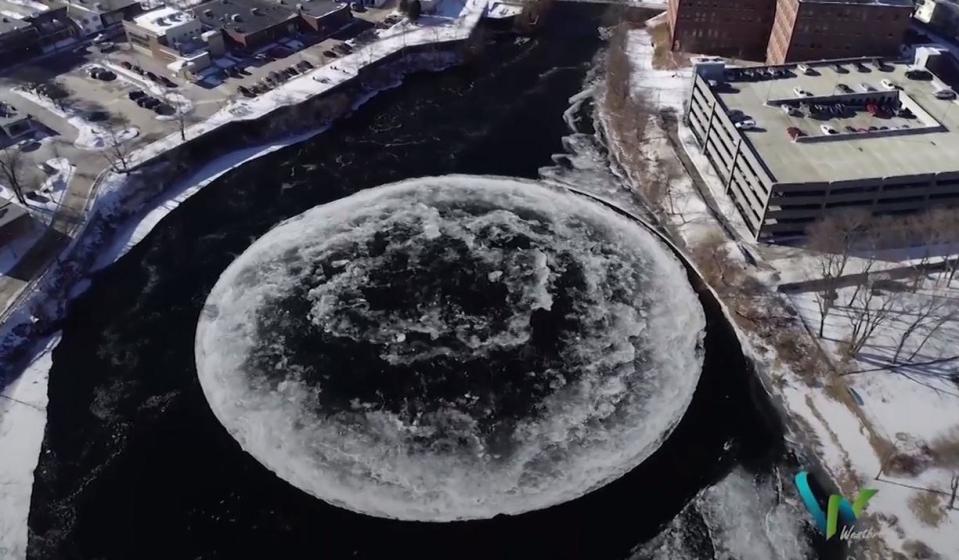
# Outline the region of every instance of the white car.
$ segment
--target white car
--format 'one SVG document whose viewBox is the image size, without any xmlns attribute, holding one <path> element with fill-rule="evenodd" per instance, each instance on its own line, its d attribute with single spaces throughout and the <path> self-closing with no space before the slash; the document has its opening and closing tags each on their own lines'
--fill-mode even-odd
<svg viewBox="0 0 959 560">
<path fill-rule="evenodd" d="M 757 123 L 752 119 L 745 119 L 734 124 L 739 130 L 751 130 L 757 128 Z"/>
<path fill-rule="evenodd" d="M 882 86 L 882 87 L 888 90 L 892 90 L 899 89 L 899 85 L 894 82 L 888 79 L 884 79 L 880 82 Z"/>
<path fill-rule="evenodd" d="M 837 130 L 831 126 L 826 124 L 822 124 L 820 128 L 822 133 L 825 135 L 834 135 L 839 134 Z"/>
<path fill-rule="evenodd" d="M 794 94 L 799 97 L 810 97 L 814 95 L 810 92 L 799 87 L 795 87 L 793 90 Z"/>
<path fill-rule="evenodd" d="M 864 82 L 860 84 L 860 88 L 862 92 L 873 92 L 877 90 L 871 85 L 867 83 Z"/>
<path fill-rule="evenodd" d="M 808 65 L 799 63 L 797 66 L 797 70 L 807 75 L 811 73 L 811 69 Z"/>
</svg>

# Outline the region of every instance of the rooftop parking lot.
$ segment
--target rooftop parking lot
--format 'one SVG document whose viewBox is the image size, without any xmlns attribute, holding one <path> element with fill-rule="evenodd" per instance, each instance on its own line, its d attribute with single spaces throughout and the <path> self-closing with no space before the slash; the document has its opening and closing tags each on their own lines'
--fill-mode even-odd
<svg viewBox="0 0 959 560">
<path fill-rule="evenodd" d="M 754 126 L 743 130 L 743 137 L 759 155 L 778 182 L 851 180 L 869 176 L 917 175 L 955 170 L 959 145 L 959 105 L 954 98 L 940 98 L 938 92 L 949 88 L 932 74 L 918 76 L 905 62 L 862 60 L 810 63 L 808 71 L 796 66 L 730 70 L 724 83 L 711 86 L 731 117 L 753 120 Z M 870 111 L 870 105 L 878 105 L 878 110 Z M 784 105 L 793 106 L 795 111 L 784 109 Z"/>
</svg>

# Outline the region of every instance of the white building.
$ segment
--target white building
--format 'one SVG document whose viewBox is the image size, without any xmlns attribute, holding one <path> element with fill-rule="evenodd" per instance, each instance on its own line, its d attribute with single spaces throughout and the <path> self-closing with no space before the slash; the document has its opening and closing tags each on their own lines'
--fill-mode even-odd
<svg viewBox="0 0 959 560">
<path fill-rule="evenodd" d="M 199 39 L 201 32 L 201 22 L 188 13 L 171 7 L 163 7 L 137 16 L 133 20 L 135 30 L 131 34 L 131 26 L 127 26 L 127 32 L 133 46 L 146 50 L 150 50 L 151 37 L 162 44 L 172 47 Z"/>
</svg>

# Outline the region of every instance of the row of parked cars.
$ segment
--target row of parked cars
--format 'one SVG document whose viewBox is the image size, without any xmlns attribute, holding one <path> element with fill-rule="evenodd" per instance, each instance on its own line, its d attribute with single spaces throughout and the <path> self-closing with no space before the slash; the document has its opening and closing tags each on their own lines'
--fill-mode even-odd
<svg viewBox="0 0 959 560">
<path fill-rule="evenodd" d="M 284 69 L 271 72 L 259 82 L 250 86 L 239 86 L 237 90 L 239 93 L 247 97 L 252 97 L 264 93 L 295 76 L 315 68 L 313 64 L 305 60 L 303 60 L 295 64 Z"/>
<path fill-rule="evenodd" d="M 162 115 L 173 113 L 173 108 L 167 103 L 140 90 L 133 90 L 128 93 L 128 98 L 142 108 L 148 109 Z"/>
<path fill-rule="evenodd" d="M 121 66 L 128 70 L 130 70 L 138 75 L 158 84 L 168 88 L 175 88 L 179 86 L 176 83 L 167 77 L 144 69 L 140 66 L 127 61 L 121 61 Z"/>
</svg>

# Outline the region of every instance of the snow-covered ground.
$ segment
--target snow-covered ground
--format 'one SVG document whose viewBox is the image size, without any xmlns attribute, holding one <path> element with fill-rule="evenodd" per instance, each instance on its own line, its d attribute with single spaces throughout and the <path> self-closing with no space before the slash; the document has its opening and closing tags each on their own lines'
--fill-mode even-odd
<svg viewBox="0 0 959 560">
<path fill-rule="evenodd" d="M 824 386 L 811 386 L 772 356 L 776 350 L 745 330 L 739 334 L 750 354 L 778 379 L 779 396 L 791 415 L 801 417 L 810 430 L 814 446 L 824 465 L 837 480 L 852 480 L 879 490 L 867 508 L 887 546 L 901 551 L 908 541 L 921 541 L 946 558 L 959 558 L 959 511 L 943 511 L 939 524 L 926 524 L 909 505 L 919 497 L 932 495 L 926 488 L 948 493 L 952 471 L 930 466 L 915 476 L 880 473 L 888 457 L 880 457 L 861 418 L 865 419 L 872 431 L 893 443 L 896 453 L 925 457 L 924 446 L 959 423 L 959 385 L 944 377 L 959 371 L 959 361 L 853 374 L 842 377 L 862 401 L 859 413 L 849 403 L 837 401 Z M 686 127 L 680 125 L 680 137 L 686 153 L 697 167 L 735 238 L 730 241 L 686 175 L 671 182 L 672 201 L 661 204 L 673 227 L 691 248 L 711 235 L 723 234 L 728 248 L 739 246 L 745 253 L 763 256 L 750 273 L 773 293 L 778 282 L 817 279 L 816 255 L 803 249 L 757 247 L 730 200 L 724 193 L 722 181 L 713 171 Z M 843 304 L 832 310 L 826 323 L 826 338 L 819 342 L 833 364 L 848 371 L 874 370 L 888 363 L 917 308 L 934 295 L 957 299 L 959 287 L 946 288 L 941 278 L 928 277 L 917 293 L 903 293 L 896 315 L 880 327 L 854 362 L 842 364 L 842 341 L 849 337 L 853 312 Z M 664 70 L 652 68 L 653 50 L 647 30 L 630 31 L 628 50 L 634 71 L 631 79 L 634 95 L 642 97 L 651 108 L 671 108 L 681 115 L 690 84 L 690 69 Z M 959 354 L 959 322 L 949 321 L 931 337 L 915 360 L 923 362 Z M 801 292 L 787 297 L 814 333 L 820 319 L 814 292 Z M 648 159 L 676 160 L 653 118 L 644 147 Z M 926 325 L 907 341 L 902 354 L 908 357 L 929 330 Z M 862 271 L 868 261 L 853 257 L 846 274 Z M 872 271 L 904 266 L 905 262 L 875 262 Z M 847 303 L 854 288 L 839 289 L 839 303 Z M 741 254 L 730 250 L 730 258 L 742 262 Z M 949 497 L 940 495 L 940 504 Z"/>
<path fill-rule="evenodd" d="M 98 270 L 118 260 L 150 233 L 161 220 L 191 196 L 224 174 L 247 162 L 287 146 L 301 142 L 323 131 L 319 130 L 304 134 L 293 136 L 265 146 L 258 146 L 236 151 L 212 161 L 193 172 L 189 177 L 182 179 L 165 191 L 155 206 L 144 213 L 129 220 L 127 225 L 112 236 L 111 243 L 98 257 L 94 269 Z"/>
<path fill-rule="evenodd" d="M 26 558 L 27 534 L 27 521 L 35 469 L 37 465 L 46 422 L 47 386 L 49 370 L 52 365 L 52 350 L 59 341 L 59 336 L 54 336 L 43 343 L 41 351 L 20 377 L 0 393 L 0 455 L 3 459 L 0 463 L 0 558 L 12 560 Z"/>
<path fill-rule="evenodd" d="M 50 173 L 36 192 L 43 197 L 43 200 L 28 199 L 29 205 L 36 210 L 34 214 L 37 219 L 44 223 L 49 224 L 60 205 L 62 199 L 67 191 L 74 174 L 76 167 L 65 157 L 49 159 L 44 164 L 44 171 Z"/>
<path fill-rule="evenodd" d="M 33 218 L 33 225 L 29 230 L 9 243 L 5 243 L 0 249 L 0 276 L 4 275 L 15 266 L 18 261 L 43 234 L 45 226 L 49 224 L 73 176 L 75 168 L 66 158 L 55 158 L 45 162 L 45 172 L 49 172 L 47 177 L 37 191 L 44 199 L 27 198 L 27 206 Z M 14 192 L 0 183 L 0 200 L 7 200 L 18 204 Z"/>
<path fill-rule="evenodd" d="M 13 88 L 15 93 L 42 107 L 54 114 L 64 119 L 77 130 L 77 138 L 74 143 L 75 148 L 86 150 L 101 150 L 107 148 L 113 140 L 108 130 L 84 119 L 82 115 L 58 107 L 48 99 L 39 96 L 32 92 L 19 88 Z M 126 141 L 135 137 L 139 134 L 139 130 L 133 126 L 116 132 L 118 141 Z"/>
</svg>

